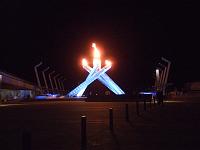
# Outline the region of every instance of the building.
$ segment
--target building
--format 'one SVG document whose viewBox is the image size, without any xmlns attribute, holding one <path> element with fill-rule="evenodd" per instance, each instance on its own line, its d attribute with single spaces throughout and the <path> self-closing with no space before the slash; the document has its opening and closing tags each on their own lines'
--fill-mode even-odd
<svg viewBox="0 0 200 150">
<path fill-rule="evenodd" d="M 0 71 L 0 100 L 2 101 L 6 100 L 21 99 L 25 99 L 34 98 L 36 94 L 39 89 L 34 84 L 19 78 L 15 76 L 5 72 Z"/>
</svg>

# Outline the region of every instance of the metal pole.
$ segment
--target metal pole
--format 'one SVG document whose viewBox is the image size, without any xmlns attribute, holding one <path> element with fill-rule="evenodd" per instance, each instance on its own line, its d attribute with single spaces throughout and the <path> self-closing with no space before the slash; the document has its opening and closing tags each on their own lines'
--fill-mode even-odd
<svg viewBox="0 0 200 150">
<path fill-rule="evenodd" d="M 151 110 L 151 108 L 152 104 L 151 106 L 152 102 L 152 98 L 150 98 L 150 103 L 149 101 L 150 108 Z"/>
<path fill-rule="evenodd" d="M 153 97 L 153 103 L 155 106 L 155 103 L 156 95 L 152 95 Z"/>
<path fill-rule="evenodd" d="M 65 91 L 64 82 L 66 79 L 65 79 L 61 82 L 62 88 L 62 90 Z"/>
<path fill-rule="evenodd" d="M 55 71 L 51 71 L 53 72 L 50 72 L 48 76 L 49 76 L 49 80 L 51 85 L 52 93 L 54 92 L 54 89 L 51 77 L 52 74 L 56 72 Z"/>
<path fill-rule="evenodd" d="M 144 98 L 144 111 L 146 111 L 146 98 Z"/>
<path fill-rule="evenodd" d="M 159 86 L 158 88 L 160 76 L 160 70 L 158 69 L 156 69 L 156 88 L 158 91 Z"/>
<path fill-rule="evenodd" d="M 126 121 L 129 122 L 129 111 L 128 104 L 126 104 L 125 107 L 125 111 Z"/>
<path fill-rule="evenodd" d="M 163 91 L 164 86 L 164 82 L 166 75 L 166 71 L 167 71 L 166 67 L 165 67 L 162 80 L 161 82 L 162 86 L 161 90 L 162 89 Z"/>
<path fill-rule="evenodd" d="M 35 73 L 38 85 L 38 86 L 41 90 L 41 85 L 38 73 L 37 68 L 42 65 L 42 62 L 40 62 L 40 63 L 34 66 Z"/>
<path fill-rule="evenodd" d="M 42 73 L 45 85 L 47 92 L 49 92 L 48 87 L 47 80 L 46 82 L 45 72 L 49 70 L 49 67 L 48 67 L 42 71 Z"/>
<path fill-rule="evenodd" d="M 109 127 L 112 132 L 113 130 L 113 109 L 111 108 L 109 108 Z"/>
<path fill-rule="evenodd" d="M 163 93 L 165 96 L 165 91 L 167 83 L 169 73 L 170 65 L 171 67 L 171 62 L 168 60 L 162 57 L 162 60 L 166 62 L 167 62 L 168 66 L 167 67 L 166 78 L 165 76 L 164 85 L 165 85 L 164 88 Z"/>
<path fill-rule="evenodd" d="M 163 76 L 163 70 L 161 70 L 161 73 L 159 81 L 159 86 L 158 84 L 159 88 L 160 89 L 162 90 L 162 83 L 161 83 Z"/>
<path fill-rule="evenodd" d="M 171 64 L 171 62 L 168 63 L 168 64 L 166 76 L 165 80 L 165 84 L 167 84 L 168 77 L 169 75 L 169 71 Z"/>
<path fill-rule="evenodd" d="M 56 79 L 60 74 L 56 74 L 58 75 L 54 76 L 54 80 L 55 86 L 56 91 L 58 91 L 58 85 Z"/>
<path fill-rule="evenodd" d="M 86 118 L 87 120 L 86 116 L 81 116 L 81 150 L 86 150 L 87 146 L 87 142 L 86 127 Z"/>
<path fill-rule="evenodd" d="M 59 78 L 58 78 L 57 82 L 58 80 L 58 84 L 59 90 L 58 88 L 59 92 L 62 92 L 61 81 L 60 80 L 64 77 L 62 76 Z"/>
<path fill-rule="evenodd" d="M 2 80 L 3 76 L 0 74 L 0 88 L 1 90 Z"/>
<path fill-rule="evenodd" d="M 169 70 L 171 65 L 171 61 L 170 63 L 168 63 L 167 71 L 165 81 L 165 86 L 163 92 L 164 95 L 166 95 L 166 91 L 164 90 L 166 90 L 167 82 L 169 74 Z"/>
<path fill-rule="evenodd" d="M 65 91 L 64 87 L 64 83 L 62 82 L 61 81 L 62 89 L 63 93 Z"/>
<path fill-rule="evenodd" d="M 161 91 L 163 91 L 164 83 L 166 75 L 167 68 L 166 67 L 166 66 L 160 63 L 159 64 L 163 69 L 164 67 L 163 74 L 161 80 Z"/>
</svg>

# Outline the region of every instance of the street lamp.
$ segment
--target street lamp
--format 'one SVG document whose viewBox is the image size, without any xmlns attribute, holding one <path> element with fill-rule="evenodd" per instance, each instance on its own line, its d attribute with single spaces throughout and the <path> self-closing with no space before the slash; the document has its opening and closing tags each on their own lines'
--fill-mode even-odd
<svg viewBox="0 0 200 150">
<path fill-rule="evenodd" d="M 163 89 L 164 83 L 166 75 L 166 74 L 167 69 L 166 66 L 160 63 L 159 64 L 162 68 L 162 76 L 160 80 L 160 85 L 162 91 Z M 164 70 L 163 71 L 163 69 L 164 69 Z"/>
<path fill-rule="evenodd" d="M 48 76 L 49 77 L 50 85 L 51 83 L 52 94 L 54 91 L 54 89 L 51 77 L 52 74 L 56 72 L 55 71 L 51 71 L 53 72 L 50 72 Z"/>
<path fill-rule="evenodd" d="M 38 86 L 40 89 L 41 91 L 41 85 L 38 73 L 37 68 L 42 65 L 42 62 L 40 62 L 40 63 L 34 66 L 35 73 L 38 85 Z"/>
<path fill-rule="evenodd" d="M 55 88 L 58 92 L 58 85 L 56 81 L 56 79 L 59 75 L 60 77 L 60 74 L 58 74 L 55 76 L 54 77 Z"/>
<path fill-rule="evenodd" d="M 166 90 L 165 92 L 167 83 L 169 72 L 169 70 L 171 65 L 171 61 L 167 60 L 167 59 L 162 57 L 162 60 L 166 62 L 167 64 L 166 75 L 164 81 L 163 93 L 165 96 L 166 92 Z"/>
<path fill-rule="evenodd" d="M 0 88 L 1 90 L 2 80 L 2 75 L 0 73 Z"/>
<path fill-rule="evenodd" d="M 57 81 L 58 81 L 58 87 L 60 92 L 62 93 L 61 80 L 63 77 L 62 75 L 61 77 L 59 77 Z"/>
<path fill-rule="evenodd" d="M 50 92 L 48 90 L 48 86 L 45 75 L 45 72 L 49 70 L 49 67 L 48 67 L 42 71 L 42 73 L 45 85 L 47 92 Z"/>
<path fill-rule="evenodd" d="M 62 87 L 62 91 L 64 92 L 65 91 L 64 82 L 66 79 L 67 78 L 64 78 L 61 83 Z"/>
</svg>

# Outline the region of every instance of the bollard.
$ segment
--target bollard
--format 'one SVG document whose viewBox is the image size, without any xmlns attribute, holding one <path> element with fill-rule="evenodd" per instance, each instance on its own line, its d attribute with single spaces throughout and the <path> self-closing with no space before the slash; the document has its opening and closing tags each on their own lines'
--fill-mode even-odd
<svg viewBox="0 0 200 150">
<path fill-rule="evenodd" d="M 125 111 L 126 121 L 129 122 L 129 113 L 128 104 L 126 104 L 125 107 Z"/>
<path fill-rule="evenodd" d="M 155 97 L 154 96 L 153 100 L 154 106 L 156 103 Z"/>
<path fill-rule="evenodd" d="M 31 136 L 30 132 L 26 131 L 25 130 L 22 134 L 22 150 L 31 150 Z"/>
<path fill-rule="evenodd" d="M 136 111 L 138 117 L 139 115 L 139 102 L 140 101 L 136 100 Z"/>
<path fill-rule="evenodd" d="M 111 108 L 109 108 L 109 127 L 112 132 L 113 130 L 113 109 Z"/>
<path fill-rule="evenodd" d="M 150 110 L 152 106 L 152 99 L 150 99 Z"/>
<path fill-rule="evenodd" d="M 146 111 L 146 99 L 144 97 L 144 111 Z"/>
<path fill-rule="evenodd" d="M 86 129 L 86 118 L 87 120 L 86 116 L 81 116 L 81 150 L 86 150 L 87 146 L 87 142 Z"/>
</svg>

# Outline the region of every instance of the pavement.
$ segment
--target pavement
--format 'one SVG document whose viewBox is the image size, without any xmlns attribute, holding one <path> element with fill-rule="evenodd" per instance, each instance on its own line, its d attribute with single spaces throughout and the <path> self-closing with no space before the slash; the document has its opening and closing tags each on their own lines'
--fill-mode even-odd
<svg viewBox="0 0 200 150">
<path fill-rule="evenodd" d="M 87 117 L 87 150 L 94 150 L 158 150 L 200 150 L 200 137 L 200 101 L 189 99 L 182 99 L 180 100 L 169 100 L 162 106 L 154 105 L 147 102 L 147 111 L 144 111 L 142 101 L 139 106 L 140 114 L 138 117 L 136 111 L 136 106 L 135 102 L 95 102 L 73 101 L 55 101 L 33 102 L 25 102 L 9 104 L 0 104 L 0 149 L 5 150 L 22 150 L 23 137 L 23 133 L 29 133 L 31 141 L 31 150 L 80 150 L 81 148 L 80 128 L 81 120 L 81 116 L 84 115 Z M 113 132 L 109 130 L 109 108 L 113 108 L 114 128 Z M 129 122 L 126 121 L 125 116 L 125 104 L 129 104 Z"/>
</svg>

